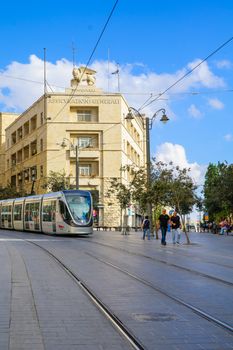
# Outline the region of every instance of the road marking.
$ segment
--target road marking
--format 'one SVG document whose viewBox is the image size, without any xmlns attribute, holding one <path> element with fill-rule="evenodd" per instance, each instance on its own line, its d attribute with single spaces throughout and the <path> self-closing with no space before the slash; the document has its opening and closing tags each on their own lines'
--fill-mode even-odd
<svg viewBox="0 0 233 350">
<path fill-rule="evenodd" d="M 64 240 L 58 239 L 60 240 L 52 239 L 30 239 L 30 241 L 47 241 L 51 242 L 49 241 L 54 241 L 58 242 L 59 240 L 59 242 L 62 241 L 66 241 L 63 239 Z M 25 241 L 26 239 L 27 238 L 23 239 L 7 238 L 0 238 L 0 241 Z"/>
</svg>

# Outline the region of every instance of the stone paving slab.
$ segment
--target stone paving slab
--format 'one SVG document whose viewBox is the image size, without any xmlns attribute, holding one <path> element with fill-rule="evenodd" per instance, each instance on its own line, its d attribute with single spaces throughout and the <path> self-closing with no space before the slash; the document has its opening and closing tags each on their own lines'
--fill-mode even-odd
<svg viewBox="0 0 233 350">
<path fill-rule="evenodd" d="M 34 305 L 36 312 L 40 334 L 36 327 L 29 328 L 28 318 L 32 317 L 30 325 L 37 326 L 33 323 L 34 311 L 32 305 L 27 301 L 23 299 L 23 294 L 28 300 L 29 296 L 26 289 L 21 288 L 22 296 L 17 300 L 22 302 L 21 307 L 19 304 L 13 305 L 12 316 L 15 320 L 15 324 L 21 324 L 22 328 L 17 327 L 12 329 L 10 335 L 11 350 L 17 349 L 17 342 L 25 346 L 31 343 L 31 349 L 40 349 L 40 339 L 43 340 L 43 349 L 47 349 L 56 350 L 60 348 L 65 349 L 80 349 L 85 347 L 88 349 L 110 349 L 115 347 L 117 349 L 131 349 L 129 345 L 95 306 L 90 301 L 90 300 L 70 277 L 61 269 L 57 263 L 36 247 L 32 246 L 27 243 L 22 244 L 14 243 L 14 247 L 9 249 L 19 249 L 27 269 L 28 278 L 30 282 Z M 23 271 L 18 271 L 19 275 L 23 275 Z"/>
<path fill-rule="evenodd" d="M 123 252 L 122 249 L 150 256 L 155 256 L 165 261 L 186 266 L 188 261 L 190 267 L 228 279 L 232 278 L 229 266 L 233 265 L 232 252 L 232 237 L 223 237 L 224 241 L 209 235 L 204 236 L 193 235 L 196 245 L 190 246 L 173 247 L 169 241 L 167 246 L 163 250 L 157 240 L 142 242 L 140 232 L 133 233 L 126 237 L 117 232 L 98 232 L 92 239 L 112 245 L 120 250 L 116 250 L 90 243 L 91 238 L 86 239 L 54 237 L 25 233 L 20 234 L 20 236 L 34 239 L 61 258 L 92 288 L 127 325 L 149 350 L 178 350 L 215 349 L 224 350 L 233 349 L 233 337 L 219 327 L 201 318 L 189 310 L 164 296 L 96 260 L 86 253 L 110 259 L 116 264 L 120 264 L 134 273 L 139 273 L 143 277 L 183 297 L 188 295 L 190 300 L 205 308 L 211 308 L 215 302 L 215 313 L 231 321 L 233 307 L 231 293 L 227 293 L 230 287 L 215 285 L 217 293 L 211 292 L 211 281 L 198 276 L 190 278 L 190 273 L 175 268 L 168 265 Z M 0 319 L 0 350 L 42 350 L 60 350 L 127 349 L 131 348 L 68 276 L 45 254 L 36 247 L 19 240 L 0 242 L 0 263 L 7 266 L 3 273 L 0 272 L 0 282 L 4 282 L 4 288 L 0 288 L 0 306 L 4 304 L 4 311 Z M 218 261 L 222 266 L 215 272 L 211 271 Z M 8 231 L 8 237 L 17 238 L 19 234 Z"/>
</svg>

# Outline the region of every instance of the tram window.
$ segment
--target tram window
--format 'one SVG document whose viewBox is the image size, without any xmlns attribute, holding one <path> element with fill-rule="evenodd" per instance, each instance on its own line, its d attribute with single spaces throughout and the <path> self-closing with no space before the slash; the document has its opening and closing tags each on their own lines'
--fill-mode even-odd
<svg viewBox="0 0 233 350">
<path fill-rule="evenodd" d="M 14 221 L 21 221 L 22 219 L 22 204 L 16 204 L 14 207 Z"/>
<path fill-rule="evenodd" d="M 40 203 L 38 202 L 34 203 L 31 203 L 32 207 L 31 206 L 32 214 L 32 220 L 34 221 L 38 221 L 39 217 L 39 209 Z"/>
<path fill-rule="evenodd" d="M 31 208 L 30 204 L 32 203 L 26 203 L 25 210 L 25 222 L 32 221 L 32 217 Z"/>
<path fill-rule="evenodd" d="M 2 217 L 2 221 L 6 221 L 5 220 L 7 221 L 8 217 L 8 206 L 3 206 L 2 209 L 2 214 L 1 212 Z"/>
<path fill-rule="evenodd" d="M 9 229 L 12 225 L 11 226 L 12 216 L 12 205 L 4 205 L 6 206 L 2 206 L 1 217 L 2 221 L 2 225 L 4 228 L 4 222 L 8 222 L 8 227 Z"/>
<path fill-rule="evenodd" d="M 62 217 L 64 220 L 65 221 L 70 221 L 72 219 L 66 205 L 63 201 L 59 201 L 60 212 Z"/>
<path fill-rule="evenodd" d="M 73 216 L 76 221 L 82 224 L 86 224 L 90 219 L 91 211 L 91 201 L 90 197 L 86 196 L 80 196 L 69 194 L 70 195 L 66 195 L 67 202 Z"/>
<path fill-rule="evenodd" d="M 52 201 L 47 201 L 43 202 L 42 219 L 45 222 L 50 222 L 55 221 L 56 209 L 56 201 L 54 200 Z"/>
</svg>

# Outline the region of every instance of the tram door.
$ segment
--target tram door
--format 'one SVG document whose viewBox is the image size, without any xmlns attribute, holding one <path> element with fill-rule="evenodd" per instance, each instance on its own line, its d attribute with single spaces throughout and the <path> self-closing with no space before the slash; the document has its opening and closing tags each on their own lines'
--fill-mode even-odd
<svg viewBox="0 0 233 350">
<path fill-rule="evenodd" d="M 42 209 L 42 231 L 46 233 L 56 233 L 56 199 L 45 199 L 43 200 Z"/>
<path fill-rule="evenodd" d="M 24 219 L 25 225 L 24 229 L 26 230 L 35 231 L 40 231 L 40 202 L 38 201 L 26 202 L 25 206 Z"/>
<path fill-rule="evenodd" d="M 5 205 L 2 205 L 1 214 L 1 227 L 4 228 L 12 228 L 12 210 L 13 204 L 9 204 Z"/>
</svg>

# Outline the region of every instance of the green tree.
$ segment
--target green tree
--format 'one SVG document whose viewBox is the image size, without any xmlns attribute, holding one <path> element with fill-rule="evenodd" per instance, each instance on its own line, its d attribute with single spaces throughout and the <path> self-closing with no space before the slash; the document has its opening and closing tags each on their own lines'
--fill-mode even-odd
<svg viewBox="0 0 233 350">
<path fill-rule="evenodd" d="M 204 192 L 204 201 L 205 207 L 208 212 L 210 220 L 218 221 L 225 217 L 232 215 L 233 211 L 233 164 L 228 165 L 226 162 L 218 162 L 218 164 L 214 164 L 210 163 L 207 170 L 205 177 Z"/>
<path fill-rule="evenodd" d="M 113 194 L 116 197 L 119 203 L 121 211 L 121 216 L 120 221 L 121 219 L 120 225 L 124 233 L 126 234 L 126 230 L 127 222 L 122 223 L 122 217 L 124 213 L 124 219 L 126 216 L 126 208 L 130 205 L 131 197 L 131 186 L 126 184 L 123 184 L 120 178 L 112 178 L 111 182 L 110 183 L 110 187 L 106 195 L 107 195 L 108 198 L 112 198 Z M 110 201 L 109 205 L 113 204 Z"/>
<path fill-rule="evenodd" d="M 192 179 L 189 174 L 190 170 L 188 169 L 182 169 L 172 163 L 166 164 L 162 162 L 158 162 L 154 158 L 151 163 L 150 177 L 148 182 L 147 169 L 144 167 L 127 166 L 122 168 L 123 171 L 128 171 L 131 179 L 127 184 L 123 184 L 120 178 L 113 180 L 109 191 L 109 196 L 114 192 L 123 210 L 132 202 L 138 204 L 142 212 L 145 213 L 148 211 L 148 202 L 153 210 L 156 214 L 162 206 L 170 206 L 177 209 L 176 210 L 180 213 L 188 245 L 190 243 L 190 239 L 186 230 L 184 219 L 185 215 L 191 212 L 194 205 L 197 202 L 197 198 L 195 193 L 196 187 Z M 158 234 L 156 229 L 156 238 L 158 238 Z"/>
<path fill-rule="evenodd" d="M 156 161 L 155 158 L 152 160 L 151 167 L 150 182 L 149 184 L 150 198 L 152 205 L 154 215 L 153 215 L 155 223 L 155 227 L 156 239 L 158 239 L 158 232 L 157 228 L 156 221 L 159 216 L 161 212 L 162 207 L 167 205 L 169 201 L 169 193 L 170 179 L 172 174 L 172 170 L 170 167 L 171 164 L 167 164 L 160 161 Z"/>
<path fill-rule="evenodd" d="M 52 192 L 71 189 L 72 187 L 70 184 L 69 178 L 66 175 L 64 170 L 60 172 L 58 172 L 50 171 L 49 175 L 47 178 L 45 183 L 43 187 L 44 188 Z"/>
<path fill-rule="evenodd" d="M 186 236 L 187 244 L 190 244 L 190 239 L 186 229 L 185 215 L 189 214 L 192 210 L 194 205 L 197 203 L 198 199 L 195 192 L 197 187 L 189 174 L 191 169 L 183 168 L 183 169 L 178 166 L 172 166 L 172 171 L 170 174 L 169 197 L 168 203 L 180 213 L 181 217 L 182 225 Z"/>
<path fill-rule="evenodd" d="M 24 191 L 17 191 L 16 187 L 11 187 L 13 186 L 9 184 L 4 188 L 0 187 L 0 200 L 6 199 L 15 198 L 23 197 L 27 195 Z"/>
</svg>

